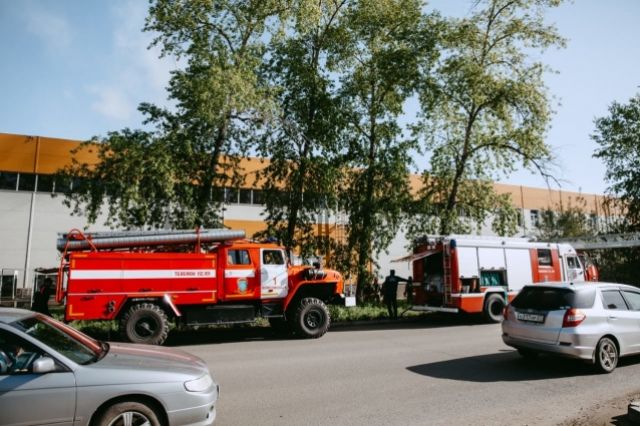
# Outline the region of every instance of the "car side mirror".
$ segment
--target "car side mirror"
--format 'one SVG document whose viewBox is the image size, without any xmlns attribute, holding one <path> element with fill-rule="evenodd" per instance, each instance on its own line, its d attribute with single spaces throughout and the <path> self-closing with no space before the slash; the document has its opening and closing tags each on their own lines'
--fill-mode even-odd
<svg viewBox="0 0 640 426">
<path fill-rule="evenodd" d="M 32 369 L 33 373 L 42 374 L 52 372 L 56 370 L 56 366 L 54 360 L 48 357 L 41 357 L 33 362 Z"/>
</svg>

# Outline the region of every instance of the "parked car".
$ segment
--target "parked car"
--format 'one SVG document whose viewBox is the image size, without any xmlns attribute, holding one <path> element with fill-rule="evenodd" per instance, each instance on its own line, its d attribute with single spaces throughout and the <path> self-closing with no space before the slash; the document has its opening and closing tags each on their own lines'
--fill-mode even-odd
<svg viewBox="0 0 640 426">
<path fill-rule="evenodd" d="M 540 353 L 550 353 L 585 360 L 593 363 L 599 372 L 610 373 L 615 369 L 621 356 L 640 353 L 640 289 L 628 285 L 596 282 L 579 284 L 565 283 L 551 283 L 527 285 L 505 309 L 502 325 L 502 338 L 506 344 L 515 348 L 523 357 L 533 357 Z"/>
<path fill-rule="evenodd" d="M 124 425 L 209 425 L 214 422 L 219 388 L 212 378 L 204 360 L 180 350 L 162 347 L 131 344 L 109 343 L 95 340 L 72 328 L 47 316 L 21 309 L 0 308 L 0 424 L 5 425 Z"/>
</svg>

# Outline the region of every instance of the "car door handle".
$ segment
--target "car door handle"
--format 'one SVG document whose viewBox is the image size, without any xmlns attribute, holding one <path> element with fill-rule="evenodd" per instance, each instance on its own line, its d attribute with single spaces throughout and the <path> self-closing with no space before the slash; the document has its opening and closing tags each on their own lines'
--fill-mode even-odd
<svg viewBox="0 0 640 426">
<path fill-rule="evenodd" d="M 609 316 L 608 318 L 611 320 L 616 320 L 619 318 L 615 316 Z"/>
</svg>

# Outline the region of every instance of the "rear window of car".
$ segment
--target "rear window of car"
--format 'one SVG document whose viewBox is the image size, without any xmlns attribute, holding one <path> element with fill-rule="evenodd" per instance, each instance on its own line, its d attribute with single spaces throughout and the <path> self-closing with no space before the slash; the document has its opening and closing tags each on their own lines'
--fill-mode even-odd
<svg viewBox="0 0 640 426">
<path fill-rule="evenodd" d="M 586 309 L 593 307 L 595 299 L 595 289 L 583 289 L 576 291 L 564 288 L 534 287 L 524 287 L 510 305 L 518 309 L 527 309 L 548 311 L 557 310 L 562 310 L 571 308 Z"/>
</svg>

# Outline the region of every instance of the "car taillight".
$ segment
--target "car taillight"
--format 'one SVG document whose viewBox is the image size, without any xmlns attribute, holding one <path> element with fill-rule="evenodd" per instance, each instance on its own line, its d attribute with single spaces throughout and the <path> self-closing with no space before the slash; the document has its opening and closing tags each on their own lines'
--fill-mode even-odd
<svg viewBox="0 0 640 426">
<path fill-rule="evenodd" d="M 508 320 L 508 315 L 509 305 L 506 305 L 504 308 L 503 312 L 503 316 L 504 320 Z"/>
<path fill-rule="evenodd" d="M 572 308 L 567 310 L 564 316 L 563 321 L 562 327 L 575 327 L 584 321 L 586 318 L 586 314 L 578 309 Z"/>
</svg>

